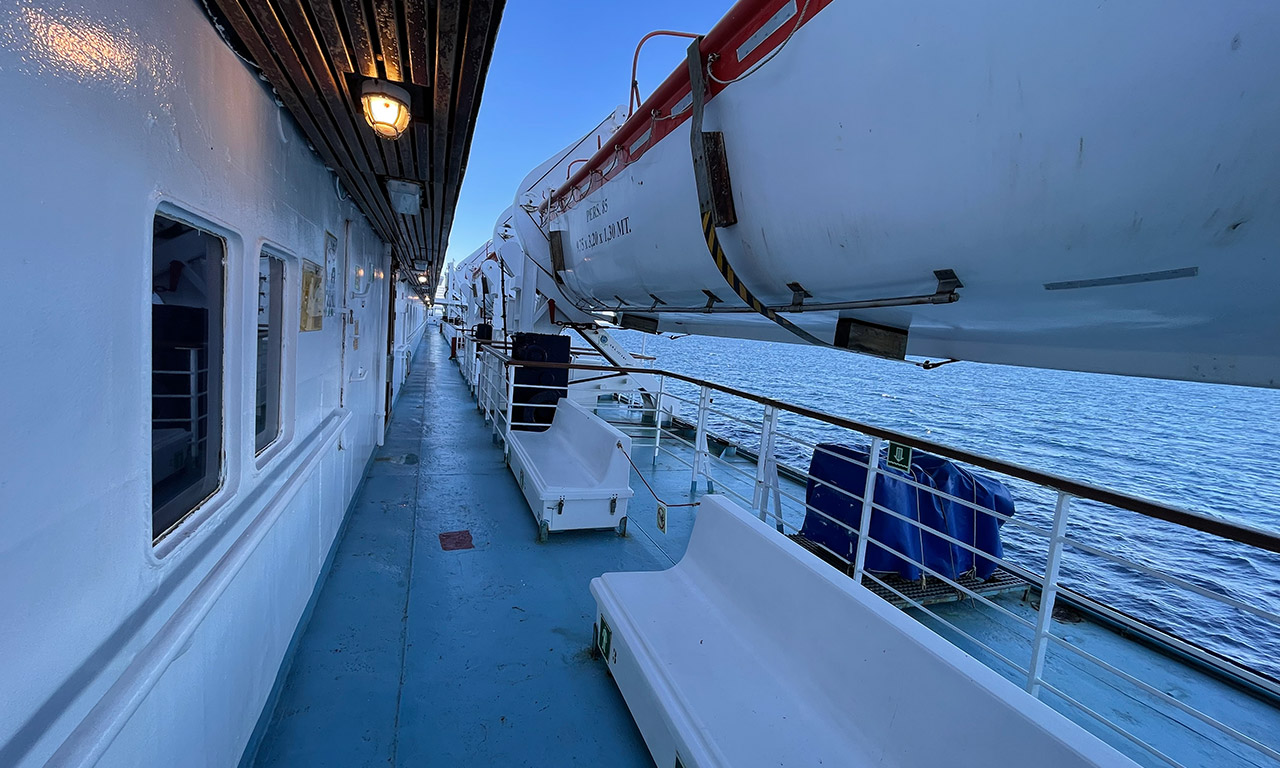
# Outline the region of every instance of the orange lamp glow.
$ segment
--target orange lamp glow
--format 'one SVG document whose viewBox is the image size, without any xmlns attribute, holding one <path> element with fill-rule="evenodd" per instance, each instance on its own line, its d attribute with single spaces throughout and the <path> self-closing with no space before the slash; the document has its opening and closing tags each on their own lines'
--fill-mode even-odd
<svg viewBox="0 0 1280 768">
<path fill-rule="evenodd" d="M 371 128 L 381 137 L 392 140 L 399 138 L 407 127 L 410 120 L 410 96 L 404 89 L 383 80 L 366 80 L 361 87 L 361 100 L 365 117 Z"/>
</svg>

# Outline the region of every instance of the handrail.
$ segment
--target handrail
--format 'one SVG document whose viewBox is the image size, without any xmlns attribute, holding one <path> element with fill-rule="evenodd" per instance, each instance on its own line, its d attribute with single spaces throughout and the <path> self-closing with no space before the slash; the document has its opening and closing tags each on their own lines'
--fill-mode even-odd
<svg viewBox="0 0 1280 768">
<path fill-rule="evenodd" d="M 1076 497 L 1101 503 L 1275 553 L 1280 554 L 1280 535 L 1263 529 L 1168 505 L 948 446 L 925 439 L 868 424 L 803 406 L 793 404 L 683 374 L 659 369 L 526 361 L 517 360 L 494 350 L 488 351 L 508 366 L 588 370 L 659 375 L 697 386 L 710 388 L 755 403 L 780 409 L 818 421 L 898 443 L 1049 488 Z"/>
<path fill-rule="evenodd" d="M 514 346 L 514 342 L 497 339 L 473 339 L 471 340 L 478 345 L 482 345 L 486 347 L 495 348 L 509 349 Z M 603 357 L 603 354 L 594 348 L 586 347 L 571 347 L 570 352 L 575 355 L 584 356 Z M 650 356 L 648 359 L 655 359 Z"/>
<path fill-rule="evenodd" d="M 1191 618 L 1202 600 L 1248 614 L 1273 628 L 1280 620 L 1280 611 L 1233 596 L 1231 590 L 1165 571 L 1138 555 L 1130 558 L 1084 543 L 1068 533 L 1070 513 L 1075 499 L 1088 499 L 1271 552 L 1280 551 L 1280 534 L 1116 492 L 687 375 L 668 371 L 580 362 L 553 363 L 518 360 L 486 346 L 478 363 L 486 390 L 479 405 L 499 433 L 539 420 L 532 416 L 513 425 L 516 371 L 521 366 L 582 372 L 590 382 L 644 372 L 683 382 L 679 387 L 662 386 L 642 402 L 643 421 L 634 419 L 635 387 L 627 388 L 622 424 L 652 431 L 655 470 L 659 451 L 691 473 L 690 498 L 695 498 L 699 478 L 708 492 L 729 494 L 783 534 L 803 534 L 813 514 L 857 537 L 857 551 L 821 537 L 796 541 L 843 570 L 857 583 L 869 579 L 901 603 L 923 611 L 919 619 L 994 670 L 1004 663 L 1026 677 L 1025 690 L 1039 699 L 1052 692 L 1062 703 L 1045 701 L 1064 714 L 1082 713 L 1159 759 L 1176 766 L 1168 739 L 1151 740 L 1062 692 L 1054 683 L 1074 669 L 1054 669 L 1044 663 L 1051 653 L 1068 652 L 1156 698 L 1155 710 L 1168 718 L 1189 716 L 1227 737 L 1225 742 L 1210 736 L 1217 748 L 1239 755 L 1236 744 L 1280 761 L 1280 747 L 1256 736 L 1257 720 L 1246 713 L 1220 719 L 1221 714 L 1165 692 L 1159 679 L 1144 679 L 1139 666 L 1129 670 L 1115 658 L 1100 658 L 1074 642 L 1055 617 L 1055 603 L 1065 603 L 1086 616 L 1203 673 L 1272 703 L 1280 702 L 1280 681 L 1266 664 L 1255 668 L 1232 657 L 1232 647 L 1215 642 L 1208 623 L 1193 621 L 1186 637 L 1164 627 L 1168 619 L 1146 620 L 1100 602 L 1061 584 L 1062 562 L 1069 549 L 1085 559 L 1100 558 L 1191 594 L 1180 614 Z M 962 534 L 873 499 L 879 453 L 886 438 L 1032 483 L 1056 496 L 1051 531 L 1019 521 L 979 503 L 900 475 L 895 479 L 941 499 L 1037 532 L 1047 543 L 1043 561 L 1019 548 L 1010 558 L 988 552 Z M 854 440 L 870 440 L 870 454 L 863 459 L 831 454 L 853 465 L 868 468 L 860 490 L 837 487 L 808 472 L 788 467 L 774 442 L 781 436 L 823 453 L 826 449 L 779 432 L 779 414 L 784 412 L 865 435 Z M 868 542 L 983 608 L 978 613 L 1022 640 L 1011 651 L 982 632 L 953 620 L 868 570 L 865 554 Z M 1003 569 L 1015 580 L 988 594 L 961 578 L 955 559 L 948 568 L 872 534 L 872 515 L 885 515 L 956 548 Z M 728 461 L 710 451 L 709 413 L 743 423 L 760 442 L 755 455 L 726 437 L 742 459 Z M 861 523 L 847 516 L 832 517 L 810 503 L 810 495 L 780 481 L 785 475 L 791 483 L 818 483 L 846 496 L 853 514 L 861 507 Z M 672 405 L 670 430 L 663 428 L 663 397 L 698 406 L 697 425 L 679 420 Z M 1011 604 L 993 596 L 1001 588 L 1023 590 L 1017 579 L 1040 594 L 1038 606 L 1025 592 Z M 711 407 L 713 393 L 731 395 L 741 401 L 724 411 Z M 755 422 L 734 415 L 753 404 L 763 405 L 763 417 Z M 681 396 L 686 386 L 702 391 L 695 401 Z M 554 385 L 520 385 L 538 389 L 554 389 Z M 554 409 L 549 403 L 523 407 Z"/>
<path fill-rule="evenodd" d="M 573 166 L 578 163 L 584 163 L 589 162 L 590 158 L 579 158 L 569 162 L 566 168 L 566 182 L 570 177 L 571 179 Z"/>
<path fill-rule="evenodd" d="M 642 48 L 649 39 L 658 36 L 669 36 L 695 40 L 700 35 L 693 33 L 689 33 L 670 30 L 657 30 L 647 34 L 639 40 L 634 53 L 631 74 L 631 82 L 627 118 L 629 119 L 634 113 L 635 106 L 642 101 L 640 97 L 637 76 L 638 59 Z"/>
</svg>

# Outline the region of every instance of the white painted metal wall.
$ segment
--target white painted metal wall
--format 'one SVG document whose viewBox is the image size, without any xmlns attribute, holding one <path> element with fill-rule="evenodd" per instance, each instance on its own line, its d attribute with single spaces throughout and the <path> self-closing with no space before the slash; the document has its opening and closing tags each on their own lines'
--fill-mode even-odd
<svg viewBox="0 0 1280 768">
<path fill-rule="evenodd" d="M 379 434 L 385 389 L 388 252 L 354 206 L 336 196 L 334 180 L 254 73 L 226 47 L 197 2 L 71 0 L 63 4 L 9 4 L 0 10 L 0 177 L 5 183 L 0 219 L 0 303 L 8 329 L 0 338 L 0 586 L 0 765 L 233 765 L 239 760 Z M 150 359 L 152 219 L 161 204 L 227 239 L 223 480 L 220 490 L 157 548 L 151 540 Z M 265 243 L 287 256 L 282 437 L 259 458 L 254 455 L 254 364 L 258 252 Z M 375 278 L 362 298 L 340 286 L 337 311 L 318 332 L 298 332 L 301 258 L 323 265 L 325 231 L 339 237 L 339 271 L 349 283 L 359 266 Z"/>
<path fill-rule="evenodd" d="M 407 378 L 411 368 L 413 358 L 427 326 L 427 308 L 413 291 L 403 284 L 398 284 L 396 298 L 396 325 L 393 341 L 394 345 L 392 366 L 393 384 L 393 402 L 398 400 L 403 385 Z"/>
</svg>

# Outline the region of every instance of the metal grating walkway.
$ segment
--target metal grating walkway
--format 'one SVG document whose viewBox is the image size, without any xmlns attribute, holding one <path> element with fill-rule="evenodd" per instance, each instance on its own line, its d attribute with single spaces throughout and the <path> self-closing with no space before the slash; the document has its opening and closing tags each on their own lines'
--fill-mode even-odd
<svg viewBox="0 0 1280 768">
<path fill-rule="evenodd" d="M 959 601 L 971 598 L 968 594 L 939 579 L 926 577 L 914 582 L 902 578 L 895 574 L 877 574 L 891 589 L 864 575 L 862 585 L 883 599 L 899 608 L 907 608 L 913 605 L 929 605 Z M 1026 589 L 1030 586 L 1026 581 L 1002 568 L 998 568 L 992 576 L 984 581 L 971 574 L 963 575 L 955 581 L 963 587 L 985 597 Z M 789 536 L 794 542 L 836 568 L 848 574 L 849 565 L 803 535 L 795 534 Z"/>
</svg>

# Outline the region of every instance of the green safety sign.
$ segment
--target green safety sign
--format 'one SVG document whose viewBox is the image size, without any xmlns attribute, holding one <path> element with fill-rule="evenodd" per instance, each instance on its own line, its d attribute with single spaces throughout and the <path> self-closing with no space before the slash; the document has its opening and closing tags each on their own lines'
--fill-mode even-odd
<svg viewBox="0 0 1280 768">
<path fill-rule="evenodd" d="M 889 467 L 901 470 L 907 472 L 911 472 L 912 454 L 913 449 L 909 446 L 893 442 L 888 443 L 888 454 L 887 463 Z"/>
<path fill-rule="evenodd" d="M 607 662 L 611 648 L 611 629 L 601 614 L 599 623 L 598 644 L 598 648 Z"/>
</svg>

